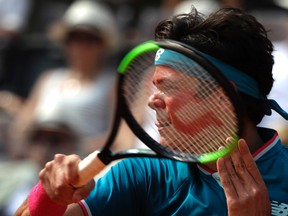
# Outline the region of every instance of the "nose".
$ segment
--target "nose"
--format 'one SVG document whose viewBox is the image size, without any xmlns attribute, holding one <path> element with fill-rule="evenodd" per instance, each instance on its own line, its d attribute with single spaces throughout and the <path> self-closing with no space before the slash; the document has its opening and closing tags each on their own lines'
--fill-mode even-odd
<svg viewBox="0 0 288 216">
<path fill-rule="evenodd" d="M 154 109 L 154 110 L 158 108 L 163 109 L 165 109 L 166 106 L 164 100 L 163 96 L 164 97 L 163 93 L 162 93 L 158 91 L 154 92 L 149 98 L 148 102 L 148 106 L 152 109 Z"/>
</svg>

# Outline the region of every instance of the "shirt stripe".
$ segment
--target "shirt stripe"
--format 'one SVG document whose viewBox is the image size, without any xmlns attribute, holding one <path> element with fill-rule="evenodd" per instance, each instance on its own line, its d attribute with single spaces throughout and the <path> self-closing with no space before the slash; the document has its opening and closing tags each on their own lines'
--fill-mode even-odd
<svg viewBox="0 0 288 216">
<path fill-rule="evenodd" d="M 92 216 L 92 214 L 89 207 L 85 201 L 86 200 L 83 200 L 78 203 L 80 206 L 85 216 Z"/>
<path fill-rule="evenodd" d="M 278 133 L 275 133 L 273 137 L 264 144 L 263 146 L 253 153 L 253 157 L 255 161 L 257 160 L 270 150 L 272 148 L 276 145 L 280 138 L 279 139 Z M 215 173 L 217 171 L 212 170 L 204 165 L 205 164 L 197 164 L 198 167 L 200 171 L 207 175 L 211 175 Z"/>
<path fill-rule="evenodd" d="M 259 159 L 261 157 L 273 147 L 274 147 L 279 140 L 280 139 L 278 135 L 278 133 L 275 133 L 273 137 L 260 148 L 256 151 L 254 152 L 253 156 L 255 161 Z"/>
</svg>

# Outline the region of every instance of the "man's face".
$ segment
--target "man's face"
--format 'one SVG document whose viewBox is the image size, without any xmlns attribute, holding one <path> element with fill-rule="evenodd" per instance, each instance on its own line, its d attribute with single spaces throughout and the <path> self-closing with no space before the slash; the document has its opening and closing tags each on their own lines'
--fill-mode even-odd
<svg viewBox="0 0 288 216">
<path fill-rule="evenodd" d="M 221 127 L 223 123 L 221 121 L 215 114 L 214 116 L 213 108 L 209 109 L 206 105 L 207 101 L 215 100 L 218 94 L 216 88 L 214 92 L 205 93 L 201 87 L 203 83 L 191 76 L 186 75 L 166 66 L 157 66 L 154 73 L 153 80 L 156 90 L 151 96 L 148 104 L 152 109 L 156 111 L 156 124 L 160 137 L 160 143 L 166 146 L 169 146 L 175 150 L 184 143 L 191 148 L 189 151 L 197 152 L 199 148 L 206 148 L 203 146 L 195 146 L 194 142 L 189 144 L 191 137 L 195 138 L 204 136 L 203 133 L 213 126 Z M 183 149 L 179 149 L 182 151 L 187 151 Z"/>
</svg>

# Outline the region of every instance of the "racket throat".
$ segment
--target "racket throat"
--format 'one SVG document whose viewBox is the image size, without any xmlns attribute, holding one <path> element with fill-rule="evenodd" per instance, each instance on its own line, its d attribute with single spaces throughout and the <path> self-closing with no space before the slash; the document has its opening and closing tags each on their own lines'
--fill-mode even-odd
<svg viewBox="0 0 288 216">
<path fill-rule="evenodd" d="M 97 155 L 100 160 L 106 165 L 107 165 L 113 160 L 112 153 L 109 149 L 102 149 L 104 150 L 100 151 L 101 152 Z"/>
</svg>

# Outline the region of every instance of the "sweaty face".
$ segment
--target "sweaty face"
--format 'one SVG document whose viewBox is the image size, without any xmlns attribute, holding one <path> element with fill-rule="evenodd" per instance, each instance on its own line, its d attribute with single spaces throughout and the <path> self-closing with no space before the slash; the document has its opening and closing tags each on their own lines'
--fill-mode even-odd
<svg viewBox="0 0 288 216">
<path fill-rule="evenodd" d="M 191 139 L 191 137 L 203 136 L 203 131 L 215 126 L 220 127 L 223 123 L 214 115 L 213 110 L 204 105 L 207 100 L 213 100 L 217 91 L 207 94 L 203 94 L 199 80 L 185 74 L 178 72 L 175 70 L 166 66 L 157 66 L 153 78 L 153 83 L 156 88 L 156 90 L 149 99 L 149 107 L 156 111 L 157 120 L 156 123 L 157 128 L 160 135 L 160 143 L 166 146 L 169 146 L 175 150 L 184 143 L 186 143 L 186 147 L 195 148 L 191 150 L 196 153 L 198 148 L 205 148 L 202 146 L 196 146 L 192 143 L 187 145 L 187 144 Z M 187 150 L 179 149 L 183 152 Z"/>
</svg>

